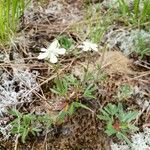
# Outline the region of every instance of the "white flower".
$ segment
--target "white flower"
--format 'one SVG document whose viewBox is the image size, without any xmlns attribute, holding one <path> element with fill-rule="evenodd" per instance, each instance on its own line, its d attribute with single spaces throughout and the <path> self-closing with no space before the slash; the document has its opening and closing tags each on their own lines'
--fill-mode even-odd
<svg viewBox="0 0 150 150">
<path fill-rule="evenodd" d="M 41 48 L 41 52 L 38 57 L 38 59 L 50 59 L 48 60 L 52 63 L 57 63 L 58 59 L 57 60 L 58 55 L 62 55 L 65 54 L 66 50 L 67 49 L 61 48 L 60 49 L 60 45 L 58 41 L 59 40 L 54 40 L 51 44 L 47 49 L 45 48 Z"/>
<path fill-rule="evenodd" d="M 91 50 L 96 51 L 98 51 L 98 45 L 89 41 L 90 40 L 87 40 L 83 42 L 83 45 L 79 45 L 78 48 L 80 48 L 84 51 L 93 51 Z"/>
</svg>

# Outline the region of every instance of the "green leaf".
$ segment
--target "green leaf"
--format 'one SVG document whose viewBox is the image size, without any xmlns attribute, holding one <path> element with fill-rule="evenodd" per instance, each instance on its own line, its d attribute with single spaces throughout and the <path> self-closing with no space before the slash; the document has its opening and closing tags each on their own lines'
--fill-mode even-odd
<svg viewBox="0 0 150 150">
<path fill-rule="evenodd" d="M 73 45 L 73 41 L 68 37 L 64 35 L 60 36 L 58 39 L 59 43 L 61 46 L 62 47 L 66 49 L 68 49 Z"/>
<path fill-rule="evenodd" d="M 21 135 L 21 139 L 24 144 L 26 139 L 26 138 L 28 134 L 29 130 L 28 128 L 24 128 L 23 131 L 23 133 Z"/>
<path fill-rule="evenodd" d="M 10 112 L 10 114 L 16 117 L 19 117 L 19 119 L 22 115 L 18 110 L 14 109 L 13 108 Z"/>
<path fill-rule="evenodd" d="M 97 116 L 100 120 L 111 121 L 111 118 L 107 116 L 101 115 L 97 115 Z"/>
<path fill-rule="evenodd" d="M 65 117 L 68 115 L 68 111 L 67 111 L 61 110 L 63 111 L 60 111 L 57 117 L 57 120 L 62 121 L 64 121 Z"/>
<path fill-rule="evenodd" d="M 128 123 L 135 119 L 136 119 L 136 118 L 138 114 L 138 112 L 128 112 L 124 117 L 122 121 L 124 122 L 128 122 Z"/>
<path fill-rule="evenodd" d="M 60 92 L 59 92 L 55 89 L 51 89 L 53 88 L 49 89 L 52 90 L 50 91 L 56 94 L 60 94 Z"/>
<path fill-rule="evenodd" d="M 56 94 L 60 94 L 58 95 L 63 96 L 67 93 L 68 89 L 68 84 L 65 79 L 61 79 L 57 78 L 54 80 L 55 86 L 54 85 L 53 89 L 51 89 L 52 92 Z"/>
<path fill-rule="evenodd" d="M 75 108 L 79 108 L 80 107 L 91 111 L 92 110 L 88 107 L 78 102 L 74 102 L 71 104 L 73 104 Z"/>
<path fill-rule="evenodd" d="M 41 129 L 37 128 L 32 128 L 31 132 L 34 133 L 36 132 L 37 133 L 41 131 Z M 34 134 L 33 133 L 33 135 L 34 135 Z"/>
<path fill-rule="evenodd" d="M 53 122 L 53 119 L 51 118 L 52 117 L 47 114 L 43 115 L 45 116 L 39 116 L 38 119 L 39 122 L 43 122 L 46 126 L 46 128 L 52 127 L 51 126 Z"/>
<path fill-rule="evenodd" d="M 134 9 L 135 19 L 137 19 L 140 12 L 139 8 L 140 6 L 140 0 L 134 0 Z"/>
<path fill-rule="evenodd" d="M 118 112 L 118 110 L 117 106 L 110 103 L 105 107 L 104 106 L 105 111 L 111 115 L 113 116 L 114 115 Z"/>
<path fill-rule="evenodd" d="M 66 81 L 70 84 L 68 85 L 78 86 L 79 85 L 79 81 L 74 77 L 75 76 L 71 74 L 71 75 L 65 77 Z"/>
<path fill-rule="evenodd" d="M 123 0 L 118 0 L 119 4 L 120 8 L 119 6 L 121 12 L 122 12 L 123 15 L 127 15 L 125 14 L 129 15 L 130 14 L 129 7 L 125 1 Z"/>
<path fill-rule="evenodd" d="M 76 108 L 83 108 L 91 111 L 91 109 L 84 105 L 78 102 L 73 102 L 70 106 L 69 110 L 68 111 L 69 115 L 73 115 L 73 113 L 74 113 Z"/>
<path fill-rule="evenodd" d="M 134 125 L 129 124 L 128 127 L 130 130 L 134 131 L 138 131 L 140 129 Z"/>
<path fill-rule="evenodd" d="M 130 140 L 127 138 L 128 137 L 120 132 L 119 132 L 116 134 L 117 138 L 118 138 L 124 141 L 125 139 L 126 143 L 128 143 L 131 147 L 132 142 L 131 144 Z"/>
<path fill-rule="evenodd" d="M 83 96 L 86 98 L 91 98 L 96 99 L 96 98 L 92 93 L 96 90 L 96 86 L 92 84 L 90 84 L 85 90 Z"/>
<path fill-rule="evenodd" d="M 108 113 L 104 110 L 102 109 L 100 110 L 104 116 L 109 117 L 110 116 L 109 113 Z"/>
<path fill-rule="evenodd" d="M 116 131 L 113 127 L 111 123 L 108 123 L 106 127 L 107 130 L 105 131 L 108 135 L 109 136 L 114 135 L 112 134 L 116 134 Z"/>
</svg>

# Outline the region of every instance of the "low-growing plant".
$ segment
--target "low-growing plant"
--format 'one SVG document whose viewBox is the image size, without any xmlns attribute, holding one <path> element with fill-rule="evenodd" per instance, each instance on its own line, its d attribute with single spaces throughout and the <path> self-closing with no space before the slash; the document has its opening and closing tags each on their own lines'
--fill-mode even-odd
<svg viewBox="0 0 150 150">
<path fill-rule="evenodd" d="M 30 134 L 28 133 L 32 133 L 34 135 L 40 131 L 41 131 L 40 129 L 36 127 L 35 121 L 37 120 L 36 116 L 32 114 L 25 114 L 25 115 L 21 113 L 15 109 L 12 109 L 10 113 L 12 115 L 17 118 L 15 119 L 10 123 L 12 127 L 11 132 L 11 133 L 15 135 L 19 135 L 20 138 L 21 136 L 21 140 L 24 144 L 25 142 L 25 141 L 27 137 Z"/>
<path fill-rule="evenodd" d="M 139 37 L 138 40 L 135 50 L 135 51 L 141 58 L 141 60 L 144 56 L 149 55 L 150 55 L 150 37 L 146 38 L 143 38 Z"/>
<path fill-rule="evenodd" d="M 66 76 L 65 78 L 66 80 L 69 84 L 69 85 L 73 86 L 77 88 L 79 87 L 80 83 L 77 79 L 78 78 L 74 77 L 75 76 L 71 74 L 71 75 Z"/>
<path fill-rule="evenodd" d="M 41 123 L 43 126 L 42 125 L 43 128 L 48 130 L 51 126 L 53 122 L 53 121 L 52 117 L 47 114 L 40 116 L 37 117 L 37 122 Z"/>
<path fill-rule="evenodd" d="M 78 95 L 83 96 L 81 97 L 92 99 L 92 98 L 94 99 L 96 98 L 94 94 L 94 92 L 96 89 L 96 85 L 94 83 L 88 84 L 87 83 L 83 81 L 84 82 L 80 82 L 72 75 L 68 75 L 68 76 L 61 78 L 56 78 L 54 81 L 54 85 L 52 89 L 51 87 L 51 91 L 54 93 L 64 97 L 67 99 L 69 98 L 69 90 L 73 90 L 72 92 L 76 93 L 76 99 L 78 99 Z"/>
<path fill-rule="evenodd" d="M 12 125 L 11 132 L 13 135 L 18 135 L 21 139 L 22 142 L 25 143 L 26 139 L 30 133 L 31 134 L 34 135 L 34 136 L 44 128 L 49 129 L 47 128 L 51 127 L 52 122 L 53 122 L 52 118 L 48 115 L 39 116 L 32 114 L 25 114 L 21 113 L 17 110 L 16 109 L 12 109 L 10 112 L 11 115 L 14 115 L 12 116 L 16 118 L 10 123 L 11 127 Z M 38 125 L 41 124 L 41 126 Z"/>
<path fill-rule="evenodd" d="M 96 90 L 96 86 L 93 84 L 91 84 L 85 88 L 83 95 L 84 98 L 95 99 L 96 99 L 95 95 L 93 94 Z"/>
<path fill-rule="evenodd" d="M 91 98 L 95 99 L 96 98 L 94 94 L 94 93 L 96 89 L 96 85 L 92 83 L 88 85 L 84 84 L 86 85 L 84 85 L 77 80 L 73 75 L 68 76 L 66 78 L 68 82 L 69 80 L 69 84 L 74 86 L 75 91 L 79 91 L 84 94 L 82 95 L 85 99 L 86 98 L 93 99 Z M 92 78 L 89 74 L 89 77 L 86 78 L 86 81 L 93 80 L 93 76 Z"/>
<path fill-rule="evenodd" d="M 54 79 L 54 85 L 52 89 L 51 87 L 51 91 L 54 93 L 60 95 L 58 96 L 63 96 L 67 98 L 68 98 L 68 94 L 70 93 L 68 93 L 70 89 L 74 89 L 74 92 L 79 92 L 79 89 L 81 92 L 81 85 L 79 81 L 78 82 L 77 78 L 72 75 L 68 75 L 64 77 L 58 77 Z"/>
<path fill-rule="evenodd" d="M 67 80 L 66 82 L 65 78 L 62 78 L 58 77 L 54 79 L 54 84 L 56 84 L 52 87 L 54 88 L 51 88 L 51 91 L 54 93 L 59 95 L 60 96 L 66 96 L 68 91 L 69 86 Z"/>
<path fill-rule="evenodd" d="M 131 144 L 130 140 L 128 139 L 127 134 L 128 133 L 132 131 L 136 131 L 139 129 L 131 122 L 137 117 L 138 113 L 139 112 L 133 111 L 125 112 L 123 109 L 123 108 L 122 104 L 119 103 L 118 105 L 112 104 L 110 103 L 102 109 L 100 110 L 101 112 L 97 117 L 101 120 L 105 121 L 106 125 L 106 131 L 105 131 L 108 135 L 109 136 L 115 135 L 118 138 L 122 140 L 124 140 L 129 144 Z"/>
</svg>

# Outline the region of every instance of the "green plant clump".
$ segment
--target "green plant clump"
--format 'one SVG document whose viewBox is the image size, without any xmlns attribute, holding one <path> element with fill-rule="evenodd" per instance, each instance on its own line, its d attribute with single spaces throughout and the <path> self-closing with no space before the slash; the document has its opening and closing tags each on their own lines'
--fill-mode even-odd
<svg viewBox="0 0 150 150">
<path fill-rule="evenodd" d="M 69 99 L 69 93 L 70 89 L 74 89 L 74 90 L 76 94 L 74 95 L 77 95 L 76 100 L 78 100 L 78 95 L 83 96 L 85 98 L 91 99 L 95 99 L 96 98 L 94 93 L 96 89 L 96 85 L 91 83 L 92 84 L 87 85 L 83 82 L 84 83 L 80 83 L 73 75 L 69 75 L 65 77 L 64 78 L 60 77 L 55 78 L 54 83 L 53 89 L 52 87 L 51 90 L 53 93 L 58 95 L 61 96 L 66 97 L 64 98 Z"/>
<path fill-rule="evenodd" d="M 144 56 L 148 55 L 146 56 L 150 56 L 150 37 L 144 38 L 139 37 L 138 39 L 138 43 L 136 47 L 135 51 L 141 58 L 141 60 Z"/>
<path fill-rule="evenodd" d="M 25 141 L 29 134 L 31 134 L 35 136 L 37 133 L 41 131 L 41 127 L 37 126 L 40 124 L 41 124 L 47 129 L 51 126 L 52 122 L 52 120 L 50 116 L 46 115 L 42 116 L 38 116 L 33 114 L 23 114 L 18 111 L 19 110 L 13 109 L 10 112 L 11 116 L 12 114 L 14 118 L 15 116 L 15 119 L 9 124 L 12 126 L 11 133 L 14 135 L 18 135 L 21 139 L 22 142 L 25 143 Z"/>
<path fill-rule="evenodd" d="M 64 35 L 63 35 L 59 37 L 58 40 L 61 46 L 64 48 L 68 50 L 70 47 L 71 49 L 71 47 L 73 44 L 73 40 L 70 38 Z"/>
<path fill-rule="evenodd" d="M 24 1 L 26 0 L 0 0 L 0 41 L 2 42 L 6 41 L 16 32 L 18 23 L 20 18 L 24 11 L 26 7 L 30 0 Z"/>
<path fill-rule="evenodd" d="M 127 137 L 127 133 L 138 130 L 138 128 L 131 122 L 137 117 L 138 113 L 139 112 L 133 111 L 125 112 L 123 109 L 122 103 L 121 105 L 119 102 L 118 106 L 110 103 L 102 109 L 101 110 L 101 114 L 96 116 L 101 120 L 104 120 L 106 123 L 106 131 L 105 131 L 108 135 L 109 136 L 116 135 L 118 139 L 125 140 L 130 146 L 131 144 L 131 143 L 129 139 Z"/>
<path fill-rule="evenodd" d="M 125 0 L 118 0 L 119 5 L 119 9 L 120 11 L 127 20 L 128 18 L 128 20 L 131 24 L 138 25 L 138 26 L 146 22 L 149 22 L 150 20 L 149 21 L 150 17 L 150 1 L 148 0 L 134 0 L 133 3 L 133 8 L 130 8 L 130 7 Z"/>
</svg>

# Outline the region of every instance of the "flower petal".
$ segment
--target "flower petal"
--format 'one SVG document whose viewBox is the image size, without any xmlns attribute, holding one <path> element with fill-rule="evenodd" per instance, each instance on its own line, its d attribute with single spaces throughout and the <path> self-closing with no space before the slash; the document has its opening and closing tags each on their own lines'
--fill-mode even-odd
<svg viewBox="0 0 150 150">
<path fill-rule="evenodd" d="M 36 58 L 41 59 L 45 59 L 47 57 L 47 53 L 40 53 L 38 57 Z"/>
<path fill-rule="evenodd" d="M 48 50 L 53 50 L 59 47 L 59 43 L 57 39 L 55 39 L 48 48 Z"/>
<path fill-rule="evenodd" d="M 48 50 L 45 48 L 41 48 L 41 50 L 42 52 L 46 52 Z"/>
<path fill-rule="evenodd" d="M 86 51 L 91 51 L 91 49 L 87 47 L 85 47 L 81 50 Z"/>
<path fill-rule="evenodd" d="M 83 45 L 86 46 L 90 46 L 91 44 L 92 43 L 88 40 L 87 40 L 83 42 Z"/>
<path fill-rule="evenodd" d="M 97 44 L 91 44 L 91 49 L 95 51 L 98 51 L 98 47 Z"/>
<path fill-rule="evenodd" d="M 51 53 L 50 56 L 50 62 L 53 63 L 57 63 L 58 60 L 55 54 L 53 53 Z"/>
<path fill-rule="evenodd" d="M 89 49 L 90 48 L 84 45 L 79 45 L 78 48 L 82 49 L 84 51 L 88 51 Z"/>
<path fill-rule="evenodd" d="M 98 52 L 98 48 L 96 47 L 92 49 L 95 51 Z"/>
<path fill-rule="evenodd" d="M 58 54 L 62 55 L 66 53 L 66 49 L 64 48 L 59 48 L 55 49 L 55 52 Z"/>
</svg>

